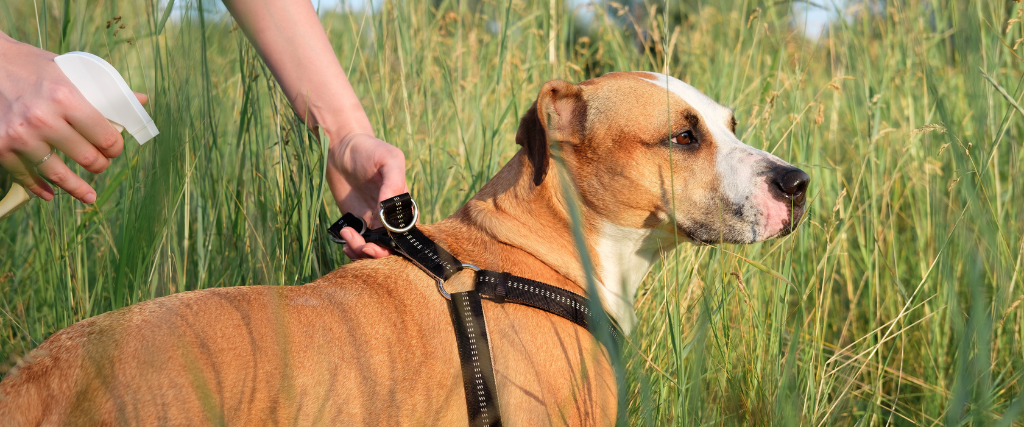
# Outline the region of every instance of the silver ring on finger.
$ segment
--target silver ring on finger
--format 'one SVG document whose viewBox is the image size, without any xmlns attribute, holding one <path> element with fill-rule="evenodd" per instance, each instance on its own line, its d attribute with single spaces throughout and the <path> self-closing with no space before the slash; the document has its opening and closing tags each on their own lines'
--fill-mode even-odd
<svg viewBox="0 0 1024 427">
<path fill-rule="evenodd" d="M 48 154 L 38 161 L 37 161 L 33 163 L 33 167 L 37 167 L 41 165 L 43 163 L 50 159 L 55 152 L 55 149 L 51 146 Z"/>
</svg>

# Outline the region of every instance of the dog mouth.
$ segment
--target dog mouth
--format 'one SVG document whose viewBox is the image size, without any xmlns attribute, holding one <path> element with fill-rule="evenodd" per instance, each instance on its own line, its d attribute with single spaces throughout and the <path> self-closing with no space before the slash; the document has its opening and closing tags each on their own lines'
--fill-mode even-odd
<svg viewBox="0 0 1024 427">
<path fill-rule="evenodd" d="M 787 236 L 796 231 L 804 219 L 806 208 L 802 205 L 792 205 L 786 211 L 786 217 L 780 224 L 776 222 L 778 228 L 772 233 L 767 233 L 763 219 L 751 221 L 739 214 L 732 218 L 720 218 L 710 221 L 696 221 L 680 222 L 676 224 L 676 230 L 679 235 L 684 237 L 692 243 L 701 246 L 723 243 L 732 244 L 751 244 Z"/>
<path fill-rule="evenodd" d="M 714 224 L 702 222 L 687 224 L 679 224 L 677 228 L 680 234 L 684 236 L 692 243 L 698 246 L 704 246 L 722 243 L 742 244 L 751 243 L 749 238 L 742 235 L 724 224 Z"/>
<path fill-rule="evenodd" d="M 784 237 L 793 233 L 799 226 L 804 218 L 805 208 L 802 204 L 798 206 L 792 206 L 790 209 L 789 219 L 784 223 L 782 229 L 777 233 L 764 239 L 766 240 Z"/>
</svg>

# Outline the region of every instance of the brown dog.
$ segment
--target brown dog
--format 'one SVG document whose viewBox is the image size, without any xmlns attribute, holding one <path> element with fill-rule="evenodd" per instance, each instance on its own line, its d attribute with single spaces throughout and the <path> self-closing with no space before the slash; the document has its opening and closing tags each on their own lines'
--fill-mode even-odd
<svg viewBox="0 0 1024 427">
<path fill-rule="evenodd" d="M 354 262 L 306 286 L 221 288 L 175 294 L 87 319 L 56 333 L 32 352 L 0 384 L 0 425 L 30 426 L 49 425 L 466 425 L 466 407 L 455 338 L 446 305 L 433 280 L 404 259 L 394 256 L 379 260 Z M 598 274 L 600 301 L 627 333 L 635 324 L 631 297 L 659 252 L 671 248 L 676 241 L 750 243 L 789 233 L 803 213 L 807 175 L 770 154 L 746 146 L 736 138 L 733 114 L 684 82 L 655 73 L 614 73 L 576 85 L 554 80 L 544 85 L 534 107 L 523 117 L 516 139 L 524 147 L 470 202 L 444 221 L 420 229 L 463 261 L 494 271 L 503 271 L 585 294 L 585 276 L 573 242 L 562 180 L 569 176 L 579 191 L 585 237 Z M 506 425 L 612 425 L 616 417 L 616 385 L 607 354 L 585 329 L 554 315 L 524 306 L 484 302 L 502 419 Z M 462 272 L 445 286 L 452 292 L 466 289 L 470 272 Z M 549 149 L 557 143 L 566 174 L 557 173 Z"/>
</svg>

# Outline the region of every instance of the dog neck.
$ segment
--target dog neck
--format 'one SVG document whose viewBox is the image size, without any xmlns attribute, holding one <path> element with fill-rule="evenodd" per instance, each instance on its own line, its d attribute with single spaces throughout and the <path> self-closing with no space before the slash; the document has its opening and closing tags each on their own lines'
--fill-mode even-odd
<svg viewBox="0 0 1024 427">
<path fill-rule="evenodd" d="M 512 250 L 519 251 L 536 259 L 541 264 L 572 284 L 577 292 L 587 290 L 586 276 L 574 239 L 565 196 L 557 173 L 549 173 L 540 186 L 532 182 L 532 166 L 521 151 L 513 157 L 473 198 L 450 219 L 476 229 Z M 636 229 L 619 226 L 603 220 L 581 202 L 585 241 L 598 279 L 597 288 L 600 300 L 605 309 L 626 333 L 630 333 L 636 322 L 633 301 L 634 294 L 659 253 L 666 233 L 650 229 Z M 516 256 L 497 256 L 502 271 L 512 272 L 523 269 Z M 538 280 L 547 274 L 532 267 L 525 276 Z"/>
<path fill-rule="evenodd" d="M 603 222 L 596 239 L 596 251 L 600 266 L 599 274 L 600 280 L 598 288 L 604 307 L 626 333 L 630 332 L 635 325 L 637 320 L 633 306 L 634 302 L 633 298 L 639 286 L 672 235 L 660 230 L 652 229 L 637 229 Z"/>
</svg>

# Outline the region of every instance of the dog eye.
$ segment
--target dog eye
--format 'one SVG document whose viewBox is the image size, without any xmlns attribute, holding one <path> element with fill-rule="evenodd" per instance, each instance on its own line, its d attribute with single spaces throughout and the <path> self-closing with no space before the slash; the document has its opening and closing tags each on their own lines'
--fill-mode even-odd
<svg viewBox="0 0 1024 427">
<path fill-rule="evenodd" d="M 698 142 L 692 131 L 687 130 L 683 132 L 672 138 L 672 142 L 679 145 L 683 146 L 687 146 Z"/>
</svg>

